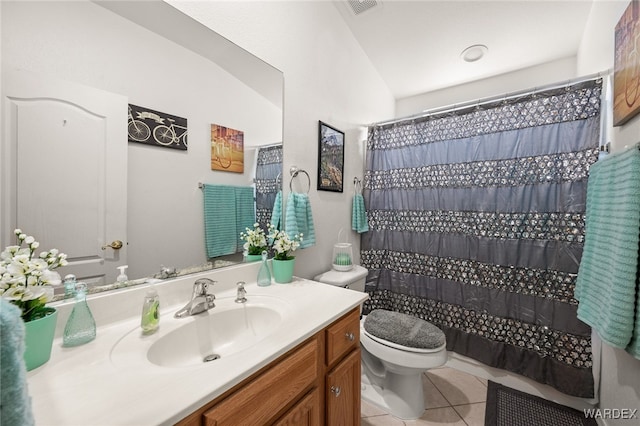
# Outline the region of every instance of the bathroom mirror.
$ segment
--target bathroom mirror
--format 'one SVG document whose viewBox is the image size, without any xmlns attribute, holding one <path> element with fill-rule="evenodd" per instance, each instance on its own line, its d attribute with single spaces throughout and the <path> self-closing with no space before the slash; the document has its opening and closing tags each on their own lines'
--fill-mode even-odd
<svg viewBox="0 0 640 426">
<path fill-rule="evenodd" d="M 1 2 L 3 94 L 7 85 L 4 79 L 5 69 L 21 69 L 123 96 L 126 102 L 187 119 L 188 149 L 178 150 L 126 141 L 126 158 L 122 158 L 121 173 L 126 175 L 126 202 L 114 209 L 126 215 L 126 236 L 103 234 L 100 241 L 88 241 L 98 259 L 109 264 L 109 274 L 94 285 L 112 284 L 118 274 L 116 267 L 127 263 L 129 281 L 158 274 L 163 267 L 185 273 L 241 261 L 242 254 L 209 261 L 205 252 L 202 184 L 255 186 L 256 160 L 259 147 L 275 147 L 282 144 L 283 76 L 281 72 L 163 1 L 5 2 Z M 244 171 L 240 172 L 211 170 L 211 124 L 242 131 L 244 136 Z M 10 234 L 16 223 L 20 224 L 19 211 L 13 206 L 21 191 L 14 186 L 3 192 L 2 244 L 13 243 Z M 70 194 L 74 206 L 96 196 L 91 193 Z M 72 156 L 66 167 L 72 168 L 95 159 Z M 44 249 L 52 248 L 47 235 L 34 235 Z M 125 240 L 124 248 L 118 250 L 111 247 L 111 241 Z M 19 179 L 0 175 L 4 186 Z M 51 179 L 55 182 L 57 165 L 51 164 Z M 53 244 L 64 253 L 65 244 Z M 25 227 L 24 232 L 35 233 Z"/>
</svg>

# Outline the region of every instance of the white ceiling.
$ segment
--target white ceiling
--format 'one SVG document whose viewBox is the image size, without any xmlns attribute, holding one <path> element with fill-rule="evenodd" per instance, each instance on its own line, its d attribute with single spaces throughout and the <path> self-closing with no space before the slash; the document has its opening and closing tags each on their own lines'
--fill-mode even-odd
<svg viewBox="0 0 640 426">
<path fill-rule="evenodd" d="M 591 8 L 593 0 L 513 0 L 491 1 L 484 0 L 448 1 L 416 0 L 412 1 L 390 0 L 377 0 L 377 5 L 356 15 L 347 1 L 338 1 L 334 3 L 372 63 L 397 99 L 432 91 L 576 55 Z M 485 44 L 489 52 L 479 61 L 470 63 L 462 60 L 460 54 L 466 48 L 475 44 Z"/>
</svg>

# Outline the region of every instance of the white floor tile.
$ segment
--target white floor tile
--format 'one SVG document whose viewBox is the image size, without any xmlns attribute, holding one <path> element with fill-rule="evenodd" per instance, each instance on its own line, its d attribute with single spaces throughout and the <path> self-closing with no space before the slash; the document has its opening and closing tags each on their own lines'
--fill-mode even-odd
<svg viewBox="0 0 640 426">
<path fill-rule="evenodd" d="M 416 420 L 405 420 L 405 426 L 417 426 L 436 425 L 459 426 L 466 426 L 464 421 L 452 407 L 445 407 L 441 408 L 437 408 L 425 410 L 423 416 Z"/>
<path fill-rule="evenodd" d="M 361 417 L 368 417 L 386 415 L 387 413 L 379 407 L 364 400 L 361 400 Z"/>
<path fill-rule="evenodd" d="M 484 426 L 485 412 L 486 403 L 474 403 L 474 404 L 460 405 L 453 407 L 456 411 L 463 419 L 468 426 Z"/>
<path fill-rule="evenodd" d="M 426 373 L 428 377 L 451 405 L 460 405 L 485 401 L 487 389 L 475 376 L 450 368 L 443 368 L 439 369 L 431 370 Z"/>
<path fill-rule="evenodd" d="M 450 406 L 449 402 L 444 397 L 436 387 L 427 376 L 425 373 L 422 378 L 425 404 L 426 409 L 445 407 Z"/>
<path fill-rule="evenodd" d="M 389 415 L 384 415 L 382 416 L 367 417 L 361 419 L 361 426 L 403 426 L 406 424 L 402 421 Z"/>
</svg>

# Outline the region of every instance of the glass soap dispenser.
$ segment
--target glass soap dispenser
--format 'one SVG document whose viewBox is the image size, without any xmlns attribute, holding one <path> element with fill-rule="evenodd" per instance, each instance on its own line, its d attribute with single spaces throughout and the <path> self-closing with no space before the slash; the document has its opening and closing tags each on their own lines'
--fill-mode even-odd
<svg viewBox="0 0 640 426">
<path fill-rule="evenodd" d="M 267 251 L 262 251 L 262 262 L 260 268 L 258 272 L 257 281 L 257 286 L 267 286 L 271 285 L 271 274 L 268 267 L 267 260 Z"/>
<path fill-rule="evenodd" d="M 96 324 L 86 300 L 86 284 L 82 282 L 78 282 L 75 287 L 75 304 L 64 328 L 63 341 L 63 346 L 68 347 L 78 346 L 89 342 L 95 339 L 96 335 Z"/>
<path fill-rule="evenodd" d="M 152 283 L 146 292 L 146 293 L 142 309 L 141 322 L 141 327 L 143 331 L 143 334 L 152 334 L 159 328 L 159 296 L 155 288 Z"/>
</svg>

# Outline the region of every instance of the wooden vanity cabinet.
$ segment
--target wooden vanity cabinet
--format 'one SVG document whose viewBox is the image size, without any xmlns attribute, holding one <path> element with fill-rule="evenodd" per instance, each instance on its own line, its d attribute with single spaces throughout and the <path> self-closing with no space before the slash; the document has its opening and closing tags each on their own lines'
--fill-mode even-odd
<svg viewBox="0 0 640 426">
<path fill-rule="evenodd" d="M 361 376 L 360 321 L 359 309 L 357 308 L 326 328 L 325 387 L 325 424 L 347 426 L 360 424 L 361 410 L 360 400 L 361 392 Z"/>
<path fill-rule="evenodd" d="M 359 334 L 359 309 L 356 308 L 290 351 L 228 391 L 177 423 L 180 426 L 230 426 L 249 425 L 254 426 L 270 425 L 285 426 L 358 425 L 360 421 L 360 357 Z"/>
</svg>

